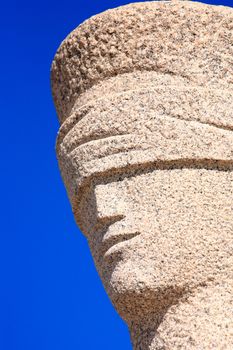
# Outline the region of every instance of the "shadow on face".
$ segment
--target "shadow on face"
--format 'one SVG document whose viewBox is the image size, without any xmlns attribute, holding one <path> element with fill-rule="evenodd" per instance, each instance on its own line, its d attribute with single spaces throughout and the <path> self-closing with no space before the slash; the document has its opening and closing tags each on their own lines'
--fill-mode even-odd
<svg viewBox="0 0 233 350">
<path fill-rule="evenodd" d="M 131 174 L 121 174 L 93 182 L 86 193 L 82 202 L 82 216 L 86 229 L 85 233 L 98 271 L 109 296 L 123 318 L 127 319 L 128 314 L 136 313 L 141 314 L 145 308 L 165 308 L 174 303 L 188 290 L 224 275 L 225 271 L 231 269 L 231 261 L 233 237 L 233 203 L 232 199 L 233 191 L 233 172 L 210 168 L 195 168 L 190 166 L 186 168 L 170 169 L 149 169 L 139 170 Z"/>
</svg>

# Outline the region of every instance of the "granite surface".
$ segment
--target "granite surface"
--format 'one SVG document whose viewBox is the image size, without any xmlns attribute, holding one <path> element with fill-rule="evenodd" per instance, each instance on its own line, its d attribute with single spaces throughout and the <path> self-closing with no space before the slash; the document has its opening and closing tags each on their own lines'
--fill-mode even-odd
<svg viewBox="0 0 233 350">
<path fill-rule="evenodd" d="M 176 350 L 180 349 L 201 350 L 219 349 L 230 350 L 233 346 L 233 121 L 233 8 L 209 5 L 196 2 L 175 0 L 169 1 L 135 3 L 110 10 L 95 16 L 84 22 L 65 39 L 58 50 L 53 62 L 51 72 L 53 96 L 61 126 L 58 134 L 56 148 L 61 172 L 77 223 L 87 238 L 97 269 L 107 292 L 115 308 L 128 325 L 134 350 Z"/>
</svg>

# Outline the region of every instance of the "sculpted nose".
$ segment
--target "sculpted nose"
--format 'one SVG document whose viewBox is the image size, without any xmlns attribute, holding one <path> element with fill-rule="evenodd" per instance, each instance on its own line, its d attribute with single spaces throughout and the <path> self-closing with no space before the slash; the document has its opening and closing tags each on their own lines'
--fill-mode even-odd
<svg viewBox="0 0 233 350">
<path fill-rule="evenodd" d="M 107 221 L 112 219 L 123 218 L 126 213 L 126 205 L 124 200 L 124 196 L 122 195 L 122 191 L 118 188 L 116 183 L 105 184 L 97 185 L 95 188 L 96 210 L 96 216 L 98 221 Z"/>
</svg>

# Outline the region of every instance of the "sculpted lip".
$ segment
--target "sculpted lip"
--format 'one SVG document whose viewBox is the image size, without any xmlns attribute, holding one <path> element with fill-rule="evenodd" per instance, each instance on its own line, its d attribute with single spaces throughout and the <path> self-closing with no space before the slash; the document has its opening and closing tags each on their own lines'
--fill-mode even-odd
<svg viewBox="0 0 233 350">
<path fill-rule="evenodd" d="M 104 255 L 106 255 L 109 250 L 119 244 L 123 242 L 125 242 L 139 235 L 141 233 L 137 231 L 137 232 L 132 233 L 117 234 L 112 236 L 108 238 L 103 240 L 104 248 Z"/>
</svg>

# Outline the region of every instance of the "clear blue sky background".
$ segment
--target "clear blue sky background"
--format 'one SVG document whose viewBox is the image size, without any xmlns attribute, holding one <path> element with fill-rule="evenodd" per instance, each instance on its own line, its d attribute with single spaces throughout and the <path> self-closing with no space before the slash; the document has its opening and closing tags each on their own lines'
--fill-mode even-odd
<svg viewBox="0 0 233 350">
<path fill-rule="evenodd" d="M 1 155 L 0 167 L 1 181 L 1 198 L 0 291 L 0 350 L 66 350 L 91 349 L 126 350 L 131 349 L 129 336 L 126 327 L 114 310 L 101 284 L 91 258 L 86 241 L 75 225 L 70 206 L 60 176 L 54 150 L 56 134 L 59 127 L 51 97 L 49 75 L 51 61 L 61 41 L 79 24 L 90 16 L 110 8 L 131 2 L 126 0 L 68 0 L 10 1 L 1 4 L 0 24 L 1 28 L 1 76 L 0 95 L 1 129 L 0 145 Z M 233 1 L 218 0 L 211 3 L 233 6 Z"/>
</svg>

